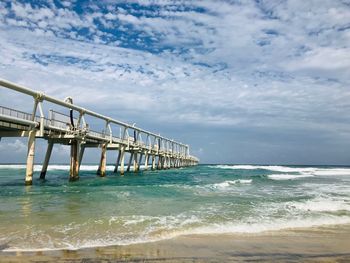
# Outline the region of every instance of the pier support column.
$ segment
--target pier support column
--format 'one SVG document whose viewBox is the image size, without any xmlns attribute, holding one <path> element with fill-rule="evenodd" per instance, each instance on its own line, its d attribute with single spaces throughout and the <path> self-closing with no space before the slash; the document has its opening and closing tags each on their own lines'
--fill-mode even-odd
<svg viewBox="0 0 350 263">
<path fill-rule="evenodd" d="M 144 170 L 148 170 L 148 166 L 149 156 L 147 152 L 145 154 L 145 162 L 144 167 L 145 165 Z"/>
<path fill-rule="evenodd" d="M 119 149 L 118 154 L 117 160 L 115 165 L 114 172 L 115 173 L 119 172 L 118 171 L 118 169 L 120 161 L 121 153 L 121 149 Z"/>
<path fill-rule="evenodd" d="M 80 142 L 80 148 L 79 146 L 80 150 L 79 152 L 78 167 L 78 173 L 80 170 L 80 168 L 82 161 L 85 150 L 85 146 L 84 145 L 86 144 L 81 144 Z"/>
<path fill-rule="evenodd" d="M 139 172 L 141 164 L 143 155 L 143 154 L 141 151 L 138 163 L 138 168 L 137 168 Z"/>
<path fill-rule="evenodd" d="M 44 180 L 46 175 L 47 170 L 49 162 L 53 147 L 53 142 L 52 140 L 48 140 L 48 145 L 44 161 L 41 172 L 40 177 L 40 179 Z"/>
<path fill-rule="evenodd" d="M 163 161 L 163 169 L 167 169 L 168 167 L 167 168 L 168 165 L 167 160 L 167 156 L 164 156 Z"/>
<path fill-rule="evenodd" d="M 103 145 L 102 143 L 101 151 L 101 155 L 99 167 L 97 173 L 100 177 L 104 177 L 106 174 L 106 159 L 107 145 L 105 142 Z"/>
<path fill-rule="evenodd" d="M 134 153 L 132 151 L 130 154 L 129 162 L 128 163 L 127 172 L 131 171 L 130 170 L 131 162 L 132 162 Z"/>
<path fill-rule="evenodd" d="M 120 150 L 120 175 L 123 176 L 124 174 L 124 165 L 125 157 L 124 159 L 125 155 L 125 148 L 123 145 Z"/>
<path fill-rule="evenodd" d="M 156 168 L 156 163 L 155 156 L 156 155 L 152 154 L 152 168 L 150 169 L 155 170 Z"/>
<path fill-rule="evenodd" d="M 79 179 L 78 170 L 79 172 L 79 161 L 78 157 L 79 153 L 79 142 L 76 140 L 72 140 L 71 144 L 71 148 L 70 165 L 70 181 L 75 181 Z"/>
<path fill-rule="evenodd" d="M 138 172 L 138 157 L 137 159 L 138 155 L 137 152 L 134 152 L 134 156 L 133 167 L 134 172 Z"/>
<path fill-rule="evenodd" d="M 165 169 L 166 162 L 165 159 L 167 157 L 163 156 L 162 155 L 161 162 L 161 169 Z"/>
<path fill-rule="evenodd" d="M 34 130 L 32 130 L 29 132 L 28 143 L 27 160 L 26 164 L 26 168 L 25 185 L 31 185 L 32 183 L 32 179 L 34 170 L 34 166 L 35 148 L 35 139 L 36 131 Z"/>
<path fill-rule="evenodd" d="M 161 169 L 161 156 L 158 156 L 157 170 Z"/>
<path fill-rule="evenodd" d="M 162 156 L 161 155 L 160 162 L 160 168 L 161 170 L 164 169 L 164 158 L 166 157 Z"/>
</svg>

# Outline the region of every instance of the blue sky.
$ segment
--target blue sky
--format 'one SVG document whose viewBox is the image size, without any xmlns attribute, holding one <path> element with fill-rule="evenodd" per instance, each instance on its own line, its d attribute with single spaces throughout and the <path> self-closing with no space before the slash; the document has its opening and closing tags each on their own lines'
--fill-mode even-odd
<svg viewBox="0 0 350 263">
<path fill-rule="evenodd" d="M 301 1 L 130 1 L 11 1 L 1 0 L 0 5 L 0 77 L 7 79 L 60 98 L 72 96 L 75 103 L 118 119 L 149 129 L 191 145 L 191 151 L 205 163 L 275 163 L 298 164 L 350 164 L 350 0 Z M 26 148 L 24 139 L 3 139 L 0 144 L 2 162 L 20 162 L 24 159 Z M 29 100 L 17 97 L 1 89 L 1 104 L 26 108 Z M 52 161 L 59 162 L 68 160 L 66 147 L 57 146 Z M 91 151 L 85 159 L 89 162 L 98 162 L 98 152 Z M 38 144 L 37 161 L 41 160 L 45 143 Z M 111 163 L 114 157 L 114 153 L 109 156 Z"/>
</svg>

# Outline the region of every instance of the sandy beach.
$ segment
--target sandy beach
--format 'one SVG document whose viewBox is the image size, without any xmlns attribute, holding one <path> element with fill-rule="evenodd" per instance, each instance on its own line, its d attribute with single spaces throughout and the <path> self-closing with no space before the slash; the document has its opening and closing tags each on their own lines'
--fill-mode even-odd
<svg viewBox="0 0 350 263">
<path fill-rule="evenodd" d="M 1 262 L 46 262 L 50 261 L 61 262 L 243 262 L 259 262 L 263 261 L 268 262 L 350 262 L 350 225 L 334 226 L 283 231 L 266 232 L 261 234 L 247 235 L 195 235 L 181 236 L 173 239 L 147 243 L 122 246 L 99 247 L 76 250 L 40 251 L 32 252 L 1 252 Z"/>
</svg>

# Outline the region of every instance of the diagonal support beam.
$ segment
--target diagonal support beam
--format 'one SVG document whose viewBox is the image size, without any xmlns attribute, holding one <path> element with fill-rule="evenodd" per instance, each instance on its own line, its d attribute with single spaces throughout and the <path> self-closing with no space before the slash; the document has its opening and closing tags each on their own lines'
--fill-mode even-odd
<svg viewBox="0 0 350 263">
<path fill-rule="evenodd" d="M 53 147 L 53 143 L 54 144 L 52 140 L 48 140 L 48 145 L 44 161 L 41 172 L 40 177 L 40 179 L 44 180 L 46 175 L 48 166 L 52 151 Z"/>
</svg>

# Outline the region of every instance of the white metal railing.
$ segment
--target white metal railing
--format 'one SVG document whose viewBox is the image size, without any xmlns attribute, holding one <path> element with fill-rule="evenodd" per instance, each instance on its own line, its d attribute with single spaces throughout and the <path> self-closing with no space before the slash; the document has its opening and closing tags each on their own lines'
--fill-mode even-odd
<svg viewBox="0 0 350 263">
<path fill-rule="evenodd" d="M 28 113 L 16 110 L 6 107 L 0 106 L 0 113 L 3 115 L 5 115 L 18 118 L 21 119 L 27 120 L 31 120 L 31 117 L 32 115 Z"/>
<path fill-rule="evenodd" d="M 44 120 L 45 129 L 53 129 L 62 130 L 67 132 L 72 131 L 72 127 L 70 121 L 70 116 L 64 114 L 56 111 L 50 111 L 49 118 Z M 123 143 L 130 146 L 136 146 L 163 154 L 172 154 L 180 157 L 184 156 L 184 155 L 171 149 L 165 150 L 159 148 L 158 144 L 150 145 L 146 145 L 146 143 L 142 141 L 135 141 L 135 138 L 130 136 L 124 139 L 118 137 L 112 136 L 112 142 L 119 143 Z M 31 121 L 32 116 L 31 114 L 6 107 L 0 106 L 0 116 L 5 116 L 8 118 L 5 120 L 16 122 L 16 120 L 22 120 L 26 122 L 20 124 L 30 125 L 34 122 L 39 126 L 40 120 L 40 116 L 35 116 L 34 121 Z M 104 131 L 100 132 L 91 130 L 86 130 L 86 135 L 94 139 L 109 140 L 109 135 Z M 187 156 L 187 158 L 198 162 L 197 158 L 193 156 Z M 57 116 L 61 116 L 60 120 L 57 119 Z M 77 121 L 76 117 L 74 120 Z M 54 112 L 55 114 L 51 113 Z"/>
</svg>

